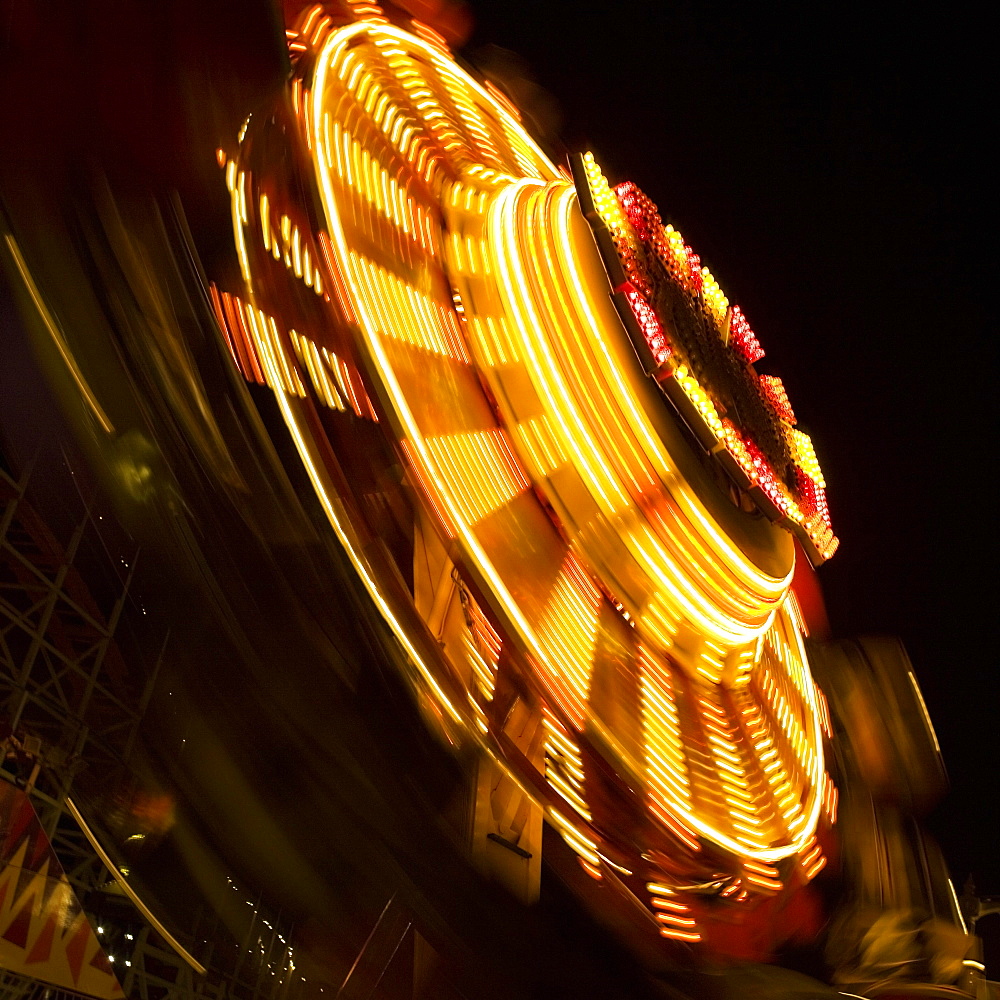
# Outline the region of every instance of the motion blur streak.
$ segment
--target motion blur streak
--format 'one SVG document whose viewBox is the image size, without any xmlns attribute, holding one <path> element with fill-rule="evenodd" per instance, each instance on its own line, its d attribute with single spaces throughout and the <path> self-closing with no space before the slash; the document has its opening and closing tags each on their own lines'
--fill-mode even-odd
<svg viewBox="0 0 1000 1000">
<path fill-rule="evenodd" d="M 50 312 L 30 273 L 14 238 L 9 234 L 5 234 L 5 240 L 12 258 L 35 307 L 59 354 L 81 395 L 104 431 L 109 434 L 114 433 L 114 428 L 85 379 L 60 330 L 57 322 Z"/>
</svg>

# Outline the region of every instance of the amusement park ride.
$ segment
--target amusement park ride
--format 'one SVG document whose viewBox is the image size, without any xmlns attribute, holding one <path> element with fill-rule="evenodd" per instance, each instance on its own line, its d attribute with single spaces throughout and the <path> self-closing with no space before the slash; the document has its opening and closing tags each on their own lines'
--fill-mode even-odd
<svg viewBox="0 0 1000 1000">
<path fill-rule="evenodd" d="M 651 203 L 632 186 L 613 192 L 589 154 L 578 162 L 579 187 L 538 150 L 508 105 L 461 70 L 426 28 L 423 39 L 376 18 L 335 30 L 318 10 L 301 25 L 290 109 L 247 126 L 238 151 L 225 161 L 244 283 L 238 294 L 213 289 L 220 324 L 244 376 L 270 386 L 318 496 L 366 586 L 410 656 L 414 691 L 446 739 L 480 742 L 486 755 L 479 839 L 491 832 L 525 870 L 524 894 L 534 896 L 541 817 L 560 831 L 590 876 L 634 887 L 667 938 L 696 943 L 704 933 L 700 901 L 669 886 L 713 884 L 735 907 L 815 875 L 824 866 L 816 828 L 835 816 L 836 792 L 824 768 L 825 701 L 807 670 L 802 613 L 793 592 L 794 532 L 818 562 L 834 552 L 819 466 L 776 377 L 758 377 L 751 365 L 763 354 L 750 327 L 676 232 L 662 226 Z M 372 453 L 353 456 L 338 440 L 359 437 L 358 423 L 374 424 L 405 484 L 412 527 L 412 550 L 365 556 L 361 533 L 385 537 L 349 487 L 371 474 Z"/>
<path fill-rule="evenodd" d="M 704 996 L 683 971 L 732 968 L 826 937 L 827 967 L 848 996 L 986 996 L 943 866 L 914 826 L 924 780 L 940 768 L 918 686 L 900 648 L 886 643 L 825 644 L 814 571 L 836 552 L 822 469 L 778 376 L 757 372 L 763 349 L 747 318 L 646 195 L 630 182 L 611 184 L 590 152 L 557 166 L 536 145 L 507 95 L 460 65 L 433 27 L 360 1 L 308 8 L 287 34 L 294 72 L 277 104 L 256 109 L 217 158 L 229 189 L 239 274 L 209 281 L 205 293 L 239 393 L 255 402 L 324 531 L 336 540 L 363 603 L 381 622 L 421 722 L 462 765 L 469 795 L 455 840 L 478 873 L 530 908 L 546 878 L 556 878 L 632 955 L 687 995 Z M 29 265 L 10 234 L 11 273 L 49 319 Z M 87 383 L 85 354 L 77 349 L 73 380 L 97 424 L 105 411 Z M 29 714 L 17 716 L 8 739 L 23 757 Z M 314 995 L 290 973 L 282 996 Z"/>
</svg>

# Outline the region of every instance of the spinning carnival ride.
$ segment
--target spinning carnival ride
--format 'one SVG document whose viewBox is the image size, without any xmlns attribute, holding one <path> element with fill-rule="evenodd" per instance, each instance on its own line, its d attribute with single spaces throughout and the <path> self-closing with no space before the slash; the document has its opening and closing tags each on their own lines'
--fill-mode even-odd
<svg viewBox="0 0 1000 1000">
<path fill-rule="evenodd" d="M 651 928 L 680 943 L 712 942 L 720 923 L 737 924 L 762 901 L 795 892 L 823 868 L 822 833 L 835 819 L 837 793 L 825 770 L 823 741 L 831 733 L 826 701 L 810 675 L 794 578 L 835 551 L 819 464 L 778 379 L 753 370 L 763 353 L 746 319 L 644 194 L 630 183 L 611 188 L 589 153 L 567 169 L 555 167 L 527 134 L 506 96 L 463 71 L 434 31 L 414 20 L 404 31 L 372 7 L 356 4 L 354 22 L 335 24 L 326 10 L 312 7 L 288 36 L 295 72 L 282 105 L 250 116 L 235 148 L 217 152 L 229 186 L 243 287 L 211 287 L 217 316 L 236 364 L 248 381 L 269 387 L 317 498 L 363 585 L 406 654 L 407 677 L 425 718 L 449 744 L 479 749 L 472 854 L 526 900 L 537 892 L 542 822 L 561 834 L 588 876 L 641 903 Z"/>
</svg>

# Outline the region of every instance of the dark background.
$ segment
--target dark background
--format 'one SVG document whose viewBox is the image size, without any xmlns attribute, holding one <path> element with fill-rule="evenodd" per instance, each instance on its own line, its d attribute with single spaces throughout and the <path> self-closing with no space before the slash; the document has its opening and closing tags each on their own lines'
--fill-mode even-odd
<svg viewBox="0 0 1000 1000">
<path fill-rule="evenodd" d="M 920 13 L 900 5 L 853 6 L 780 3 L 509 3 L 474 3 L 475 33 L 467 50 L 492 43 L 517 51 L 560 109 L 562 137 L 568 149 L 592 149 L 612 183 L 631 178 L 652 197 L 746 314 L 768 354 L 759 368 L 782 376 L 802 426 L 812 434 L 824 469 L 840 552 L 820 572 L 835 636 L 895 633 L 910 652 L 941 742 L 953 790 L 930 821 L 945 849 L 958 889 L 972 872 L 979 893 L 1000 893 L 997 755 L 1000 744 L 996 636 L 993 413 L 996 241 L 989 213 L 995 164 L 987 149 L 994 88 L 988 74 L 993 46 L 969 10 L 953 6 Z"/>
</svg>

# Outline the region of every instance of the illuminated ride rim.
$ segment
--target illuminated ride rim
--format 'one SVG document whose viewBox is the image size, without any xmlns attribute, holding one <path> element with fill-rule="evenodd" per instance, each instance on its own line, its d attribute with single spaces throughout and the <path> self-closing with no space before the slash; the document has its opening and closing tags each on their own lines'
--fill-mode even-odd
<svg viewBox="0 0 1000 1000">
<path fill-rule="evenodd" d="M 427 718 L 454 744 L 476 742 L 569 844 L 590 876 L 614 879 L 644 901 L 663 936 L 690 943 L 702 938 L 705 895 L 742 907 L 808 881 L 823 865 L 816 827 L 834 819 L 836 794 L 824 766 L 825 700 L 811 678 L 803 642 L 805 627 L 791 586 L 796 550 L 819 564 L 835 550 L 818 462 L 777 378 L 755 373 L 762 352 L 751 328 L 683 240 L 633 184 L 610 187 L 590 154 L 560 170 L 535 146 L 506 97 L 463 71 L 434 32 L 415 21 L 404 31 L 369 6 L 358 21 L 338 26 L 317 6 L 289 33 L 293 78 L 281 107 L 249 118 L 233 151 L 218 151 L 232 196 L 234 229 L 244 287 L 238 295 L 212 288 L 217 314 L 235 361 L 248 381 L 269 386 L 323 509 L 371 599 L 398 638 L 409 681 Z M 409 567 L 377 536 L 406 496 L 414 556 Z M 397 491 L 363 485 L 379 447 L 391 457 Z"/>
</svg>

